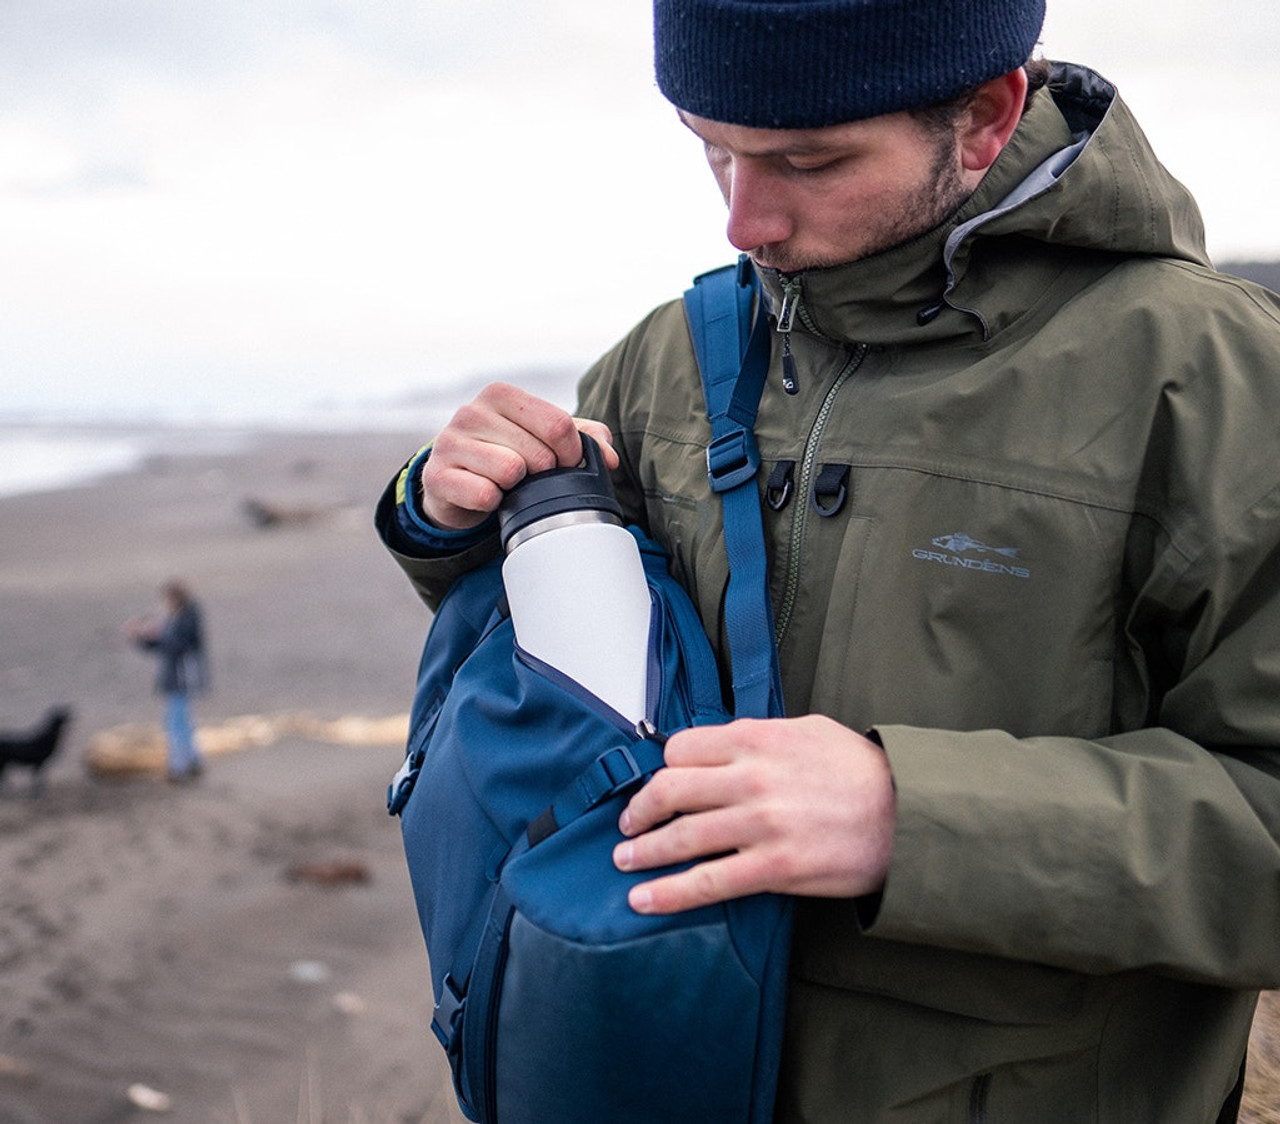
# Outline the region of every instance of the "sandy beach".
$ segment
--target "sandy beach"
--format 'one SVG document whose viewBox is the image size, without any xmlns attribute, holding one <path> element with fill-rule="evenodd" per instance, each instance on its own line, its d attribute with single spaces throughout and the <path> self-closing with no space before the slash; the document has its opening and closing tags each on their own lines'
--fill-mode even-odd
<svg viewBox="0 0 1280 1124">
<path fill-rule="evenodd" d="M 392 719 L 407 712 L 427 614 L 378 545 L 371 529 L 371 505 L 420 435 L 272 435 L 246 438 L 239 453 L 159 457 L 140 470 L 80 488 L 0 499 L 0 728 L 31 726 L 52 704 L 70 704 L 75 716 L 40 797 L 30 796 L 26 770 L 9 769 L 0 801 L 0 1123 L 91 1124 L 156 1118 L 133 1100 L 169 1106 L 164 1118 L 188 1123 L 444 1122 L 457 1119 L 441 1051 L 429 1033 L 430 984 L 395 821 L 384 812 L 385 787 L 400 762 L 401 744 L 350 744 L 306 735 L 306 718 L 322 731 L 341 719 Z M 211 652 L 213 688 L 195 702 L 198 723 L 215 731 L 248 716 L 286 721 L 263 743 L 212 755 L 200 781 L 177 787 L 151 772 L 105 777 L 85 767 L 96 739 L 126 723 L 157 723 L 152 660 L 125 643 L 122 623 L 157 608 L 156 586 L 171 575 L 185 577 L 205 607 Z M 290 513 L 297 522 L 261 528 L 244 511 L 248 498 Z"/>
<path fill-rule="evenodd" d="M 117 1124 L 158 1118 L 141 1100 L 167 1109 L 163 1119 L 200 1124 L 455 1124 L 464 1120 L 454 1104 L 442 1053 L 429 1031 L 430 983 L 397 831 L 382 802 L 403 747 L 387 730 L 407 711 L 427 614 L 375 540 L 370 515 L 380 488 L 417 444 L 419 434 L 294 434 L 248 436 L 236 450 L 152 459 L 143 469 L 80 488 L 0 499 L 0 728 L 32 725 L 52 704 L 70 704 L 75 718 L 41 796 L 29 795 L 25 770 L 10 770 L 0 800 L 0 1124 Z M 156 607 L 158 584 L 173 575 L 186 579 L 205 607 L 214 686 L 196 701 L 197 720 L 209 733 L 266 730 L 258 740 L 225 738 L 198 783 L 171 786 L 155 770 L 106 775 L 88 768 L 106 733 L 159 719 L 151 660 L 125 643 L 122 622 Z M 1274 995 L 1254 1037 L 1248 1122 L 1280 1123 L 1280 1053 Z M 247 500 L 290 518 L 266 528 L 248 516 Z"/>
</svg>

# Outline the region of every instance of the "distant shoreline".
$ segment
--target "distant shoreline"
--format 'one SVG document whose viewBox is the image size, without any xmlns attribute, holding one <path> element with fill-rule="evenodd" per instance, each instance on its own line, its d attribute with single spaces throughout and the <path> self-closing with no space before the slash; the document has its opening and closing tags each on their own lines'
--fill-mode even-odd
<svg viewBox="0 0 1280 1124">
<path fill-rule="evenodd" d="M 137 471 L 155 456 L 232 455 L 246 451 L 253 441 L 249 431 L 220 431 L 203 427 L 139 427 L 130 425 L 0 424 L 0 499 L 57 491 L 100 483 L 104 478 Z"/>
<path fill-rule="evenodd" d="M 110 477 L 137 472 L 157 458 L 204 456 L 237 456 L 248 452 L 264 440 L 278 436 L 341 436 L 406 434 L 425 442 L 448 418 L 443 410 L 419 410 L 376 415 L 350 415 L 345 418 L 303 414 L 294 419 L 253 423 L 181 422 L 143 424 L 129 421 L 34 421 L 0 420 L 0 500 L 95 485 Z"/>
<path fill-rule="evenodd" d="M 348 405 L 326 404 L 255 416 L 215 415 L 192 418 L 181 416 L 81 416 L 73 412 L 28 413 L 0 411 L 0 501 L 15 496 L 50 492 L 91 484 L 121 473 L 139 471 L 151 458 L 198 455 L 234 455 L 249 451 L 261 440 L 275 436 L 308 435 L 339 437 L 406 434 L 420 445 L 438 433 L 461 403 L 473 397 L 485 382 L 502 378 L 569 409 L 573 403 L 578 373 L 567 370 L 526 370 L 490 373 L 438 392 L 424 392 L 393 402 Z"/>
</svg>

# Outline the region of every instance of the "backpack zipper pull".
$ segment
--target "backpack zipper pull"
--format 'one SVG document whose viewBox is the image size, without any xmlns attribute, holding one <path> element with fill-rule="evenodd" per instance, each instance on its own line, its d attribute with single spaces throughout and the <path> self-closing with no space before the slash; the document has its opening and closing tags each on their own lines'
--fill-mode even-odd
<svg viewBox="0 0 1280 1124">
<path fill-rule="evenodd" d="M 659 745 L 665 745 L 667 738 L 657 730 L 655 726 L 646 718 L 635 723 L 634 732 L 640 740 L 650 740 Z"/>
<path fill-rule="evenodd" d="M 791 334 L 799 302 L 801 287 L 800 280 L 787 277 L 783 279 L 783 292 L 776 323 L 776 329 L 783 339 L 782 367 L 783 387 L 787 394 L 794 395 L 798 392 L 798 380 L 797 367 L 791 351 Z"/>
</svg>

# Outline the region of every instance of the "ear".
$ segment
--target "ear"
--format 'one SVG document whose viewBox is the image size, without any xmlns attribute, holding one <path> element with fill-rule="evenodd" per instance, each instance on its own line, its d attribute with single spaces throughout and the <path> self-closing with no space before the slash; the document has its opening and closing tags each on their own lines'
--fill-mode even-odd
<svg viewBox="0 0 1280 1124">
<path fill-rule="evenodd" d="M 1020 68 L 983 84 L 974 92 L 959 131 L 958 141 L 962 165 L 966 171 L 983 173 L 989 168 L 1011 137 L 1021 117 L 1025 102 L 1028 82 L 1025 70 Z"/>
</svg>

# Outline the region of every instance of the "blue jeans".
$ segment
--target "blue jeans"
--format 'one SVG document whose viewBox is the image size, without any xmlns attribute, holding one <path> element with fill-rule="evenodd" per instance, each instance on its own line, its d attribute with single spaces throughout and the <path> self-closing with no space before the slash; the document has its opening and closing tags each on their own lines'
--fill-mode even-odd
<svg viewBox="0 0 1280 1124">
<path fill-rule="evenodd" d="M 171 776 L 181 776 L 199 768 L 203 765 L 194 738 L 194 729 L 187 695 L 184 691 L 165 694 L 165 706 L 164 721 L 168 747 L 167 769 Z"/>
</svg>

